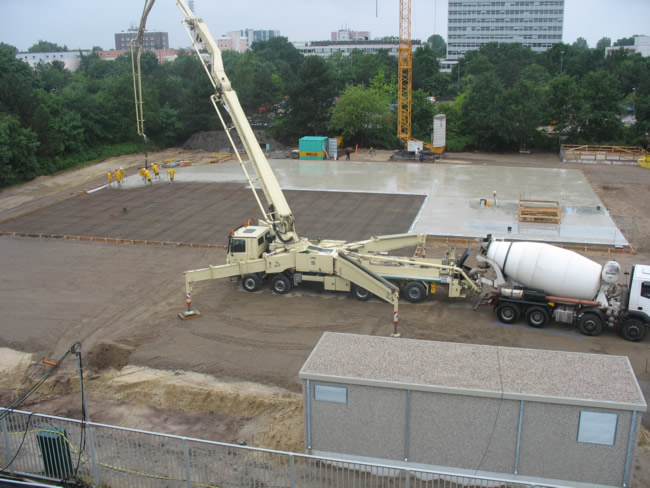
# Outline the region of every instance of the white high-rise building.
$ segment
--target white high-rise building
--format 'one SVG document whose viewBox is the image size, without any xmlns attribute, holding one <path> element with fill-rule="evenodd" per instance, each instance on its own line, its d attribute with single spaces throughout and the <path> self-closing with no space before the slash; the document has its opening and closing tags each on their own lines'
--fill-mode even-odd
<svg viewBox="0 0 650 488">
<path fill-rule="evenodd" d="M 478 0 L 468 1 L 448 0 L 448 25 L 447 60 L 456 60 L 464 56 L 466 52 L 479 49 L 484 45 L 492 42 L 503 43 L 515 42 L 529 47 L 536 52 L 546 51 L 554 44 L 562 42 L 565 0 L 482 1 Z"/>
</svg>

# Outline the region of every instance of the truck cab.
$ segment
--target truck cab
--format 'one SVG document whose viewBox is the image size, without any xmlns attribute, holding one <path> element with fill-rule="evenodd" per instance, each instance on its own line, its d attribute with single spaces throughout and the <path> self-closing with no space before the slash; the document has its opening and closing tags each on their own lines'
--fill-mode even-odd
<svg viewBox="0 0 650 488">
<path fill-rule="evenodd" d="M 230 264 L 243 261 L 259 259 L 263 253 L 268 251 L 269 244 L 272 240 L 271 229 L 265 226 L 243 226 L 232 232 L 228 237 L 227 262 Z"/>
<path fill-rule="evenodd" d="M 640 315 L 645 315 L 646 321 L 650 321 L 650 266 L 637 264 L 633 267 L 630 279 L 630 288 L 628 312 Z"/>
</svg>

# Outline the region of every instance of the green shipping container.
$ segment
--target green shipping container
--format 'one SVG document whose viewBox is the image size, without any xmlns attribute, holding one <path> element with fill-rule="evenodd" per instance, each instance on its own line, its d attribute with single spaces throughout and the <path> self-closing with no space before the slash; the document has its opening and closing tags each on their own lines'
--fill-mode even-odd
<svg viewBox="0 0 650 488">
<path fill-rule="evenodd" d="M 312 136 L 305 136 L 299 140 L 299 149 L 300 159 L 313 160 L 321 160 L 325 159 L 328 145 L 328 137 Z"/>
</svg>

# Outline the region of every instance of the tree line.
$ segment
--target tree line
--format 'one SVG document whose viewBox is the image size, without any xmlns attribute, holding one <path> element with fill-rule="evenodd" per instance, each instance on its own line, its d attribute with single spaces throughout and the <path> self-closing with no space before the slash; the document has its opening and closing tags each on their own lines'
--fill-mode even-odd
<svg viewBox="0 0 650 488">
<path fill-rule="evenodd" d="M 541 54 L 517 44 L 491 44 L 467 54 L 449 74 L 440 72 L 440 61 L 446 48 L 441 36 L 432 36 L 413 52 L 413 86 L 412 131 L 414 137 L 430 141 L 433 115 L 443 112 L 447 117 L 447 148 L 453 151 L 472 149 L 511 151 L 523 147 L 555 150 L 560 143 L 645 144 L 650 127 L 650 59 L 620 51 L 606 57 L 604 48 L 612 42 L 603 38 L 593 50 L 581 39 L 572 44 L 559 44 Z M 136 131 L 130 56 L 107 61 L 94 54 L 82 55 L 79 69 L 72 73 L 57 61 L 32 67 L 15 57 L 15 47 L 0 43 L 0 187 L 69 168 L 93 160 L 144 149 Z M 397 58 L 382 50 L 370 55 L 357 50 L 346 56 L 338 52 L 327 58 L 303 55 L 283 36 L 255 44 L 246 53 L 222 52 L 225 69 L 252 124 L 265 127 L 270 136 L 293 146 L 305 135 L 342 135 L 347 143 L 396 149 Z M 174 61 L 160 63 L 152 52 L 142 56 L 142 77 L 146 134 L 157 148 L 181 144 L 198 131 L 220 130 L 209 99 L 213 89 L 196 55 L 181 52 Z M 33 53 L 45 47 L 51 52 L 66 48 L 44 40 L 29 48 Z M 625 114 L 636 115 L 636 124 L 623 124 Z M 621 45 L 629 45 L 633 38 L 616 41 Z"/>
</svg>

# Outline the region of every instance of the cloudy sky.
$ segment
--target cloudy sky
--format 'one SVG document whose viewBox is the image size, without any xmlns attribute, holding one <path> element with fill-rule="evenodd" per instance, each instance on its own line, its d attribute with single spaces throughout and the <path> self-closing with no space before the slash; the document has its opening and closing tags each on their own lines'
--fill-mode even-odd
<svg viewBox="0 0 650 488">
<path fill-rule="evenodd" d="M 227 32 L 246 28 L 278 30 L 291 41 L 320 40 L 330 39 L 330 32 L 345 28 L 371 32 L 372 37 L 399 35 L 399 0 L 195 0 L 196 14 L 205 20 L 215 38 Z M 72 49 L 99 46 L 105 49 L 114 48 L 114 33 L 125 30 L 139 22 L 144 0 L 0 0 L 0 41 L 25 50 L 39 40 L 48 40 Z M 601 37 L 610 37 L 612 41 L 635 34 L 650 35 L 650 0 L 565 0 L 564 42 L 570 43 L 583 36 L 592 48 Z M 412 0 L 412 38 L 426 40 L 431 34 L 441 34 L 446 40 L 447 0 Z M 173 0 L 157 0 L 148 20 L 148 30 L 168 31 L 170 35 L 170 47 L 187 47 L 190 41 L 181 25 L 182 15 Z"/>
</svg>

